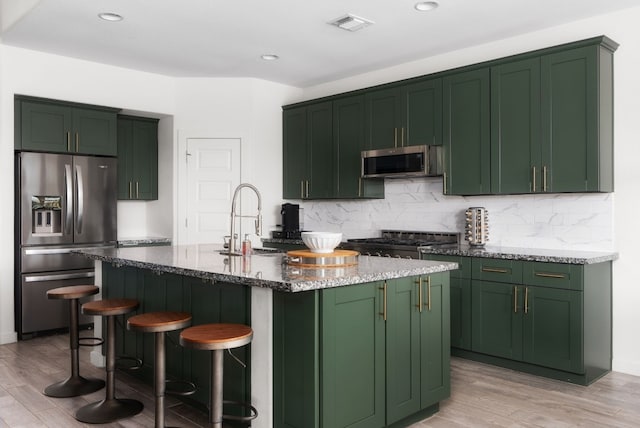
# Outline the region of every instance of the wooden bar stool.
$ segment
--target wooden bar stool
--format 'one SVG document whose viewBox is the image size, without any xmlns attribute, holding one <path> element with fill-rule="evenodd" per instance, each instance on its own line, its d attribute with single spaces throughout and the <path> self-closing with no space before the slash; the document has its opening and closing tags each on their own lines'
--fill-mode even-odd
<svg viewBox="0 0 640 428">
<path fill-rule="evenodd" d="M 135 311 L 139 306 L 139 302 L 134 299 L 106 299 L 89 302 L 82 305 L 83 314 L 107 317 L 106 338 L 106 396 L 104 400 L 86 405 L 78 410 L 75 416 L 81 422 L 97 424 L 104 423 L 109 423 L 126 417 L 133 416 L 141 412 L 144 404 L 136 400 L 130 399 L 115 399 L 115 316 L 129 313 Z"/>
<path fill-rule="evenodd" d="M 78 303 L 79 299 L 99 293 L 99 287 L 92 285 L 77 285 L 55 288 L 47 291 L 47 297 L 50 299 L 64 299 L 69 301 L 70 309 L 69 333 L 70 339 L 71 369 L 71 375 L 66 379 L 48 386 L 44 389 L 44 394 L 51 397 L 72 397 L 86 394 L 94 392 L 104 387 L 105 383 L 102 379 L 87 379 L 79 375 L 79 316 Z"/>
<path fill-rule="evenodd" d="M 182 329 L 190 325 L 192 317 L 190 313 L 164 311 L 166 312 L 153 312 L 136 315 L 129 318 L 127 322 L 127 327 L 129 330 L 147 333 L 155 333 L 154 379 L 155 403 L 155 427 L 160 428 L 165 428 L 164 398 L 166 387 L 166 375 L 165 336 L 165 332 Z"/>
<path fill-rule="evenodd" d="M 211 359 L 211 384 L 209 421 L 214 428 L 221 428 L 223 419 L 247 422 L 257 417 L 257 410 L 249 404 L 226 401 L 224 403 L 238 404 L 249 410 L 249 416 L 230 416 L 222 414 L 223 409 L 223 356 L 224 350 L 243 346 L 251 342 L 253 335 L 251 327 L 239 324 L 215 323 L 195 326 L 187 328 L 180 333 L 180 345 L 194 349 L 213 351 Z"/>
</svg>

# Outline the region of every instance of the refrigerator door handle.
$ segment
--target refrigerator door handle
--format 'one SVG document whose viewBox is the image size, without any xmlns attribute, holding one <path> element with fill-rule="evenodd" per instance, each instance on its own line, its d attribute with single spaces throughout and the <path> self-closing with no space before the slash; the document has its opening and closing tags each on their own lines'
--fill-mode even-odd
<svg viewBox="0 0 640 428">
<path fill-rule="evenodd" d="M 99 246 L 80 247 L 66 248 L 50 248 L 30 249 L 23 250 L 25 255 L 34 255 L 57 254 L 69 254 L 75 251 L 83 250 L 104 249 L 115 248 L 115 245 L 103 245 Z"/>
<path fill-rule="evenodd" d="M 84 272 L 82 273 L 56 274 L 50 275 L 28 275 L 24 277 L 24 282 L 41 282 L 48 281 L 63 280 L 83 278 L 88 278 L 96 276 L 94 272 Z"/>
<path fill-rule="evenodd" d="M 73 184 L 72 182 L 73 178 L 72 174 L 71 165 L 65 163 L 65 183 L 66 187 L 65 198 L 65 217 L 64 234 L 70 234 L 72 229 L 72 215 L 73 211 L 72 207 L 73 205 L 72 201 L 73 195 Z"/>
<path fill-rule="evenodd" d="M 76 209 L 77 213 L 76 218 L 76 233 L 81 235 L 83 227 L 83 213 L 84 209 L 83 204 L 84 199 L 83 180 L 81 167 L 79 165 L 75 165 L 76 175 L 76 180 L 77 202 Z"/>
</svg>

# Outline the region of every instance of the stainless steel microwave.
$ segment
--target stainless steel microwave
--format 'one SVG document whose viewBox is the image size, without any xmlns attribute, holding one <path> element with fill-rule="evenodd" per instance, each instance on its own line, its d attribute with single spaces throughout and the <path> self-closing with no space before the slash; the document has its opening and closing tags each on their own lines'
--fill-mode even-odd
<svg viewBox="0 0 640 428">
<path fill-rule="evenodd" d="M 443 155 L 442 146 L 435 146 L 420 145 L 395 148 L 361 151 L 361 176 L 365 178 L 380 177 L 399 178 L 442 175 L 443 171 Z"/>
</svg>

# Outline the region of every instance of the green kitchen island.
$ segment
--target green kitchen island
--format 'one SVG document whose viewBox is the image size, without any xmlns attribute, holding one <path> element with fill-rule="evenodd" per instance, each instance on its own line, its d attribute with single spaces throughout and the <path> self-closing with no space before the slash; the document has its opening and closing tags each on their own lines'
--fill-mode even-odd
<svg viewBox="0 0 640 428">
<path fill-rule="evenodd" d="M 135 297 L 142 303 L 138 313 L 162 310 L 191 311 L 194 325 L 211 322 L 236 322 L 251 325 L 255 333 L 251 345 L 234 351 L 234 356 L 246 363 L 246 370 L 229 354 L 225 355 L 225 399 L 251 401 L 260 414 L 251 427 L 277 428 L 402 427 L 437 412 L 440 402 L 450 395 L 449 271 L 458 268 L 457 263 L 360 256 L 356 265 L 343 267 L 306 268 L 288 264 L 284 252 L 258 251 L 247 257 L 224 255 L 219 244 L 83 250 L 79 253 L 96 261 L 96 283 L 100 285 L 103 297 Z M 199 390 L 187 400 L 203 409 L 208 400 L 209 353 L 184 349 L 177 345 L 177 334 L 169 333 L 167 344 L 167 378 L 194 382 Z M 152 380 L 153 345 L 151 336 L 127 331 L 123 322 L 118 333 L 118 353 L 144 360 L 141 377 Z M 96 365 L 102 362 L 102 354 L 95 350 L 91 357 Z"/>
</svg>

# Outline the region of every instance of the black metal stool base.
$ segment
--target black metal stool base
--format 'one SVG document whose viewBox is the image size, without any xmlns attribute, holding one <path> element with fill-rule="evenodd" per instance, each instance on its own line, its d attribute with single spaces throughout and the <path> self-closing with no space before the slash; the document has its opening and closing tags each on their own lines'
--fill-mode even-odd
<svg viewBox="0 0 640 428">
<path fill-rule="evenodd" d="M 100 390 L 105 386 L 105 381 L 98 379 L 88 379 L 81 376 L 71 376 L 65 380 L 52 384 L 45 388 L 44 393 L 46 396 L 58 398 L 62 398 L 73 397 L 88 394 Z"/>
<path fill-rule="evenodd" d="M 117 420 L 136 415 L 143 410 L 143 404 L 137 400 L 129 399 L 107 399 L 87 405 L 78 410 L 75 416 L 78 421 L 95 424 L 101 424 L 113 422 Z"/>
</svg>

